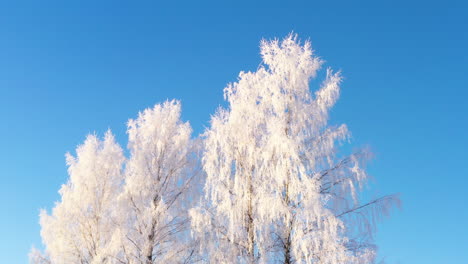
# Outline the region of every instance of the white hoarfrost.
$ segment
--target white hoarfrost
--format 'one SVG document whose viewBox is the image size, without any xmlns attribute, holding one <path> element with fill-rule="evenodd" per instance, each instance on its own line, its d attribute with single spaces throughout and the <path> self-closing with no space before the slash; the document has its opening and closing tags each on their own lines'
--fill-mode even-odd
<svg viewBox="0 0 468 264">
<path fill-rule="evenodd" d="M 69 154 L 66 155 L 70 180 L 60 189 L 61 201 L 56 203 L 51 215 L 44 211 L 40 213 L 41 235 L 46 248 L 46 252 L 52 263 L 106 263 L 109 259 L 109 249 L 111 238 L 115 229 L 113 223 L 113 211 L 115 204 L 115 198 L 120 191 L 123 178 L 121 169 L 124 161 L 124 156 L 121 148 L 115 141 L 113 136 L 109 130 L 105 135 L 103 142 L 94 135 L 89 135 L 83 144 L 76 149 L 76 157 Z M 40 260 L 45 262 L 45 258 L 41 258 L 37 252 L 33 251 L 31 255 L 36 261 Z"/>
<path fill-rule="evenodd" d="M 386 196 L 363 203 L 359 199 L 359 192 L 368 179 L 363 165 L 369 157 L 368 151 L 364 150 L 346 154 L 338 151 L 340 144 L 350 139 L 346 125 L 328 126 L 329 112 L 339 98 L 341 74 L 328 69 L 323 73 L 324 79 L 314 93 L 309 87 L 324 62 L 313 53 L 309 42 L 301 44 L 293 33 L 283 40 L 261 41 L 261 52 L 263 62 L 255 72 L 241 72 L 238 81 L 227 86 L 223 91 L 229 107 L 219 109 L 211 120 L 211 125 L 199 139 L 192 139 L 190 123 L 181 121 L 181 106 L 179 101 L 166 101 L 140 113 L 137 118 L 128 122 L 129 158 L 125 159 L 121 149 L 109 131 L 101 141 L 94 135 L 88 136 L 84 144 L 77 148 L 76 157 L 67 154 L 70 179 L 60 190 L 61 201 L 57 202 L 50 215 L 43 210 L 40 215 L 41 234 L 45 247 L 45 254 L 33 248 L 30 254 L 30 263 L 43 264 L 82 264 L 113 263 L 143 264 L 166 263 L 272 263 L 337 264 L 370 263 L 375 261 L 376 249 L 372 242 L 375 220 L 387 212 L 393 202 L 399 202 L 396 196 Z"/>
<path fill-rule="evenodd" d="M 190 138 L 191 134 L 191 128 L 188 122 L 184 123 L 180 119 L 181 106 L 178 101 L 169 101 L 141 112 L 136 120 L 129 120 L 128 127 L 130 157 L 126 165 L 124 191 L 120 198 L 120 210 L 118 214 L 121 218 L 119 229 L 116 239 L 122 243 L 117 248 L 116 256 L 122 263 L 173 263 L 185 261 L 191 254 L 187 233 L 188 224 L 187 207 L 190 203 L 186 201 L 186 196 L 189 185 L 194 176 L 192 169 L 193 160 L 190 156 L 193 146 Z"/>
<path fill-rule="evenodd" d="M 282 40 L 262 41 L 261 48 L 263 63 L 255 72 L 241 72 L 238 81 L 225 87 L 225 97 L 229 104 L 229 109 L 221 109 L 212 117 L 211 126 L 205 133 L 205 151 L 203 155 L 203 167 L 206 174 L 205 197 L 200 206 L 191 210 L 193 234 L 204 242 L 200 244 L 201 254 L 209 263 L 370 263 L 375 255 L 373 246 L 364 241 L 357 241 L 347 236 L 355 231 L 354 227 L 347 224 L 348 215 L 365 211 L 367 207 L 384 205 L 387 199 L 376 200 L 359 207 L 356 192 L 367 178 L 360 161 L 366 158 L 366 152 L 359 152 L 339 160 L 336 153 L 337 143 L 348 138 L 347 126 L 327 127 L 329 109 L 334 105 L 339 95 L 340 74 L 327 69 L 325 81 L 313 95 L 309 88 L 310 80 L 315 77 L 323 61 L 313 55 L 309 41 L 302 46 L 293 34 Z"/>
</svg>

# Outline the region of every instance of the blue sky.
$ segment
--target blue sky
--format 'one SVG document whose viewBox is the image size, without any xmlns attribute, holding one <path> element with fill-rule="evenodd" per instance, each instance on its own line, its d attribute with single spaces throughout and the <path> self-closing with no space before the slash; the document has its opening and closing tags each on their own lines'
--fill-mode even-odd
<svg viewBox="0 0 468 264">
<path fill-rule="evenodd" d="M 293 30 L 303 39 L 310 39 L 317 54 L 327 61 L 326 65 L 342 71 L 345 78 L 341 98 L 332 112 L 331 124 L 347 123 L 353 135 L 352 147 L 370 145 L 376 156 L 368 168 L 375 180 L 368 192 L 378 194 L 401 193 L 403 208 L 379 224 L 376 240 L 380 248 L 379 257 L 390 263 L 468 263 L 468 197 L 465 190 L 468 185 L 467 147 L 468 47 L 467 3 L 452 1 L 290 1 L 163 1 L 58 1 L 0 1 L 0 209 L 0 253 L 3 263 L 27 263 L 27 253 L 33 244 L 40 246 L 38 214 L 40 208 L 50 209 L 59 197 L 57 191 L 67 178 L 64 154 L 83 141 L 87 133 L 96 132 L 101 135 L 110 127 L 122 145 L 126 146 L 125 121 L 136 116 L 138 111 L 169 98 L 182 99 L 184 120 L 189 120 L 197 133 L 203 130 L 217 106 L 223 104 L 222 90 L 228 82 L 235 81 L 240 70 L 255 70 L 259 63 L 259 41 L 263 38 L 283 37 Z"/>
</svg>

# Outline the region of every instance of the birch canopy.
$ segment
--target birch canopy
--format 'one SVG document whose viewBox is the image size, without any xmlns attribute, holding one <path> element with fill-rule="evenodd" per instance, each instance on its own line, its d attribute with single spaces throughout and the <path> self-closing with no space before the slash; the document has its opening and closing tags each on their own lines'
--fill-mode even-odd
<svg viewBox="0 0 468 264">
<path fill-rule="evenodd" d="M 124 160 L 122 149 L 115 141 L 114 137 L 109 130 L 102 141 L 96 135 L 89 135 L 83 145 L 77 148 L 77 157 L 67 154 L 68 171 L 70 176 L 69 182 L 60 188 L 61 201 L 56 204 L 50 216 L 45 211 L 41 211 L 40 222 L 42 228 L 41 233 L 51 263 L 102 263 L 108 260 L 108 251 L 114 230 L 113 219 L 114 199 L 119 193 L 123 176 L 121 171 Z"/>
<path fill-rule="evenodd" d="M 310 92 L 309 83 L 315 77 L 323 62 L 313 54 L 309 41 L 302 46 L 295 35 L 290 35 L 283 40 L 261 41 L 261 52 L 263 63 L 256 72 L 241 72 L 238 81 L 227 86 L 224 91 L 229 107 L 218 111 L 211 120 L 211 126 L 205 133 L 205 151 L 203 155 L 203 168 L 206 173 L 205 198 L 199 207 L 191 210 L 193 231 L 202 238 L 201 249 L 209 263 L 370 263 L 375 255 L 374 247 L 366 241 L 358 241 L 346 236 L 354 231 L 344 216 L 356 211 L 358 205 L 357 192 L 367 178 L 361 160 L 367 158 L 367 152 L 361 151 L 339 160 L 336 155 L 337 143 L 348 138 L 349 134 L 346 126 L 327 126 L 329 111 L 338 98 L 341 75 L 327 68 L 325 79 L 315 93 Z M 388 199 L 380 199 L 362 207 L 362 212 L 373 205 L 377 215 L 386 211 Z"/>
<path fill-rule="evenodd" d="M 399 203 L 398 196 L 390 195 L 363 200 L 360 195 L 369 178 L 364 166 L 371 156 L 367 149 L 360 149 L 354 152 L 339 150 L 351 137 L 346 125 L 329 125 L 329 112 L 340 96 L 341 73 L 323 67 L 324 62 L 313 52 L 310 42 L 300 42 L 294 33 L 281 40 L 262 41 L 260 47 L 262 62 L 255 72 L 241 72 L 237 81 L 223 89 L 227 107 L 220 107 L 212 117 L 209 127 L 199 137 L 193 137 L 190 124 L 181 120 L 181 104 L 178 100 L 167 101 L 140 112 L 137 118 L 128 120 L 128 154 L 127 158 L 109 130 L 102 140 L 92 134 L 76 149 L 76 157 L 67 153 L 69 180 L 60 190 L 61 199 L 49 215 L 45 210 L 40 213 L 41 234 L 45 248 L 44 252 L 33 248 L 30 254 L 31 263 L 40 264 L 84 263 L 129 264 L 179 263 L 209 263 L 360 264 L 376 262 L 377 248 L 373 241 L 376 221 L 388 214 L 391 208 Z"/>
<path fill-rule="evenodd" d="M 126 176 L 124 190 L 122 197 L 124 206 L 119 215 L 124 217 L 122 231 L 123 246 L 117 250 L 124 250 L 123 258 L 119 260 L 125 263 L 142 263 L 179 262 L 187 249 L 182 245 L 188 242 L 180 239 L 180 233 L 186 229 L 187 221 L 186 212 L 188 208 L 184 208 L 181 199 L 188 188 L 189 181 L 193 175 L 188 175 L 189 170 L 189 157 L 191 146 L 191 128 L 188 122 L 184 123 L 180 119 L 181 106 L 178 101 L 168 101 L 161 105 L 157 105 L 152 109 L 147 109 L 135 120 L 130 120 L 128 124 L 129 144 L 131 155 L 126 165 Z"/>
</svg>

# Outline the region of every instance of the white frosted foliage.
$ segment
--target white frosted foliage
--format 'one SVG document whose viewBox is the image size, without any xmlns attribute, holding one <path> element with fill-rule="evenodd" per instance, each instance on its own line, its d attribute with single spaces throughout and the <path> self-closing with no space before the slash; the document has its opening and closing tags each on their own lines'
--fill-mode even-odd
<svg viewBox="0 0 468 264">
<path fill-rule="evenodd" d="M 350 247 L 351 239 L 347 237 L 353 227 L 347 227 L 346 216 L 356 211 L 357 199 L 356 192 L 367 178 L 360 161 L 368 156 L 365 151 L 353 154 L 341 160 L 336 155 L 337 143 L 350 137 L 345 125 L 334 127 L 327 126 L 329 109 L 334 105 L 339 95 L 340 74 L 327 69 L 325 81 L 313 95 L 309 87 L 310 80 L 315 77 L 323 62 L 313 54 L 309 41 L 302 46 L 293 34 L 283 40 L 262 41 L 261 48 L 263 63 L 255 72 L 241 72 L 238 81 L 225 87 L 225 97 L 229 104 L 229 109 L 221 109 L 212 117 L 211 126 L 205 133 L 205 151 L 203 155 L 203 167 L 206 173 L 205 197 L 200 206 L 191 210 L 193 234 L 203 240 L 201 251 L 207 262 L 238 263 L 368 263 L 372 261 L 374 249 L 371 244 L 359 243 L 359 247 Z M 378 200 L 373 205 L 381 204 Z"/>
<path fill-rule="evenodd" d="M 83 144 L 77 147 L 75 156 L 66 154 L 69 178 L 59 191 L 61 198 L 54 206 L 50 214 L 43 209 L 40 214 L 41 234 L 44 246 L 44 253 L 32 247 L 29 257 L 33 264 L 93 264 L 214 263 L 355 264 L 375 262 L 376 250 L 372 236 L 375 229 L 375 221 L 388 213 L 393 204 L 399 202 L 397 196 L 388 195 L 362 203 L 360 194 L 368 179 L 364 165 L 371 155 L 366 148 L 352 152 L 339 150 L 351 137 L 346 125 L 329 125 L 329 112 L 340 96 L 341 74 L 330 69 L 320 70 L 324 62 L 314 54 L 309 41 L 301 43 L 293 33 L 282 40 L 262 41 L 260 47 L 262 62 L 255 72 L 241 72 L 237 81 L 228 85 L 223 91 L 228 107 L 218 109 L 211 119 L 210 125 L 200 137 L 193 138 L 190 124 L 181 120 L 181 104 L 178 100 L 167 101 L 139 113 L 137 118 L 129 120 L 127 129 L 129 154 L 127 159 L 109 130 L 102 139 L 90 134 Z"/>
<path fill-rule="evenodd" d="M 122 149 L 115 141 L 113 136 L 109 130 L 105 135 L 103 142 L 94 135 L 89 135 L 83 145 L 77 148 L 75 157 L 70 154 L 66 155 L 70 179 L 60 190 L 61 201 L 57 202 L 50 215 L 44 210 L 40 213 L 41 235 L 46 246 L 46 252 L 49 256 L 52 263 L 103 263 L 109 261 L 108 249 L 114 230 L 112 213 L 115 203 L 115 198 L 119 192 L 123 176 L 121 171 L 124 160 Z M 32 254 L 38 262 L 38 253 L 33 250 Z"/>
<path fill-rule="evenodd" d="M 120 231 L 122 235 L 118 238 L 121 242 L 119 260 L 128 263 L 146 263 L 177 262 L 187 256 L 187 242 L 181 234 L 187 229 L 187 203 L 183 203 L 193 175 L 190 174 L 191 162 L 189 158 L 192 148 L 191 137 L 191 128 L 188 122 L 184 123 L 180 119 L 181 108 L 179 101 L 168 101 L 162 104 L 157 105 L 140 113 L 137 119 L 128 121 L 128 128 L 130 157 L 126 165 L 124 191 L 120 198 L 121 202 L 120 214 L 121 220 Z"/>
</svg>

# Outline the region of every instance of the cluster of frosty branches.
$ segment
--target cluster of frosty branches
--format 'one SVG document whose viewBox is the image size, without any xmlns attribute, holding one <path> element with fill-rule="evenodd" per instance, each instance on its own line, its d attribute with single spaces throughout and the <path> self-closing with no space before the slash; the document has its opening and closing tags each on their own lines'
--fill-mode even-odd
<svg viewBox="0 0 468 264">
<path fill-rule="evenodd" d="M 193 180 L 196 176 L 195 141 L 191 139 L 191 126 L 180 120 L 181 107 L 179 101 L 169 101 L 141 112 L 136 120 L 130 120 L 128 126 L 130 158 L 125 159 L 122 150 L 115 141 L 113 136 L 109 130 L 102 141 L 94 135 L 89 135 L 83 145 L 78 146 L 76 158 L 67 153 L 70 179 L 68 183 L 60 189 L 61 201 L 56 204 L 50 216 L 43 210 L 40 216 L 41 233 L 46 249 L 46 257 L 36 250 L 31 251 L 31 261 L 37 263 L 157 263 L 161 261 L 172 263 L 189 261 L 193 253 L 192 240 L 188 239 L 189 220 L 187 212 L 191 207 Z"/>
<path fill-rule="evenodd" d="M 327 68 L 325 80 L 315 92 L 311 94 L 310 81 L 315 77 L 323 62 L 313 54 L 309 41 L 302 45 L 292 33 L 283 40 L 261 41 L 261 53 L 264 63 L 254 72 L 241 72 L 238 81 L 227 86 L 224 91 L 229 107 L 225 109 L 220 108 L 212 118 L 210 126 L 199 139 L 192 139 L 190 124 L 180 121 L 180 102 L 174 101 L 166 102 L 140 113 L 138 119 L 129 121 L 128 128 L 130 157 L 126 159 L 111 133 L 107 132 L 102 141 L 94 135 L 88 136 L 84 144 L 78 147 L 76 157 L 67 154 L 70 178 L 60 191 L 62 199 L 55 206 L 51 215 L 41 211 L 41 233 L 45 247 L 45 255 L 34 249 L 30 255 L 34 263 L 273 263 L 373 263 L 377 247 L 371 242 L 375 219 L 387 213 L 393 202 L 399 202 L 395 196 L 385 196 L 362 204 L 358 195 L 368 177 L 363 167 L 370 154 L 364 149 L 348 155 L 338 155 L 339 144 L 350 137 L 345 125 L 332 127 L 327 125 L 329 110 L 339 98 L 341 75 Z"/>
</svg>

